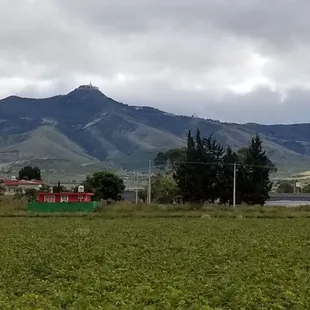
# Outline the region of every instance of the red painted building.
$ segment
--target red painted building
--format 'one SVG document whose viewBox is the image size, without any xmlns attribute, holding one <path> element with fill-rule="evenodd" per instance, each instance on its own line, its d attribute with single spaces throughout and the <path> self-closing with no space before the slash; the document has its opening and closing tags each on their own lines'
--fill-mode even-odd
<svg viewBox="0 0 310 310">
<path fill-rule="evenodd" d="M 62 203 L 62 202 L 66 203 L 70 202 L 77 203 L 83 202 L 88 203 L 92 201 L 92 196 L 94 195 L 93 193 L 77 192 L 78 193 L 72 192 L 51 193 L 42 193 L 42 192 L 38 194 L 38 199 L 40 203 Z"/>
</svg>

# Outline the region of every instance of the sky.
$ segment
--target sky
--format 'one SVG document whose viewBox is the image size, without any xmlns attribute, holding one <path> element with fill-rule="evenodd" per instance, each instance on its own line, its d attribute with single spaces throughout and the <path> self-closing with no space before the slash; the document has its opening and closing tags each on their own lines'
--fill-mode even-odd
<svg viewBox="0 0 310 310">
<path fill-rule="evenodd" d="M 112 0 L 0 0 L 0 99 L 13 94 L 28 97 L 46 97 L 58 94 L 65 94 L 82 84 L 92 83 L 108 96 L 127 104 L 152 106 L 176 114 L 194 115 L 223 121 L 240 123 L 253 122 L 268 124 L 310 122 L 310 0 Z"/>
</svg>

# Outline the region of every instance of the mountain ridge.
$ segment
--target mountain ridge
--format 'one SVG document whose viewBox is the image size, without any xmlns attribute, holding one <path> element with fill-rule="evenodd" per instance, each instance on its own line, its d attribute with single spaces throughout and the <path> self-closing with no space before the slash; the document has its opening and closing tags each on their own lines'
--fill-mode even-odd
<svg viewBox="0 0 310 310">
<path fill-rule="evenodd" d="M 0 100 L 0 163 L 12 166 L 21 161 L 41 160 L 45 150 L 58 150 L 54 159 L 65 162 L 69 160 L 73 166 L 87 165 L 91 164 L 132 169 L 136 169 L 142 166 L 158 152 L 185 145 L 188 130 L 196 130 L 198 126 L 202 135 L 207 136 L 213 134 L 220 143 L 225 146 L 230 145 L 234 150 L 248 145 L 252 137 L 257 133 L 261 134 L 267 152 L 279 166 L 293 166 L 300 167 L 310 165 L 310 124 L 272 125 L 262 125 L 255 123 L 240 124 L 216 121 L 214 120 L 169 113 L 147 106 L 132 106 L 116 101 L 102 93 L 99 89 L 91 85 L 83 85 L 65 95 L 60 95 L 44 98 L 28 98 L 16 96 L 11 96 Z M 12 150 L 16 150 L 13 161 L 11 156 Z M 39 139 L 35 140 L 35 134 L 39 134 Z M 62 141 L 67 141 L 65 148 Z M 44 139 L 51 142 L 49 146 Z"/>
</svg>

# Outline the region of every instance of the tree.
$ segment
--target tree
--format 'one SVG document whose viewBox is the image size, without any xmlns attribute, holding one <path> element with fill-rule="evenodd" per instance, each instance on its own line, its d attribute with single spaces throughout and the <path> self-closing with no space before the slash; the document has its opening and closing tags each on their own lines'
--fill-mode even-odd
<svg viewBox="0 0 310 310">
<path fill-rule="evenodd" d="M 222 190 L 221 185 L 222 174 L 223 166 L 223 161 L 224 149 L 214 138 L 212 134 L 209 138 L 203 138 L 203 153 L 204 151 L 203 159 L 204 165 L 202 166 L 203 170 L 203 184 L 204 184 L 203 188 L 205 195 L 205 201 L 208 201 L 214 203 L 216 199 L 218 199 Z"/>
<path fill-rule="evenodd" d="M 243 164 L 245 163 L 243 162 L 245 162 L 248 150 L 248 147 L 244 147 L 242 148 L 237 151 L 238 161 Z"/>
<path fill-rule="evenodd" d="M 0 196 L 5 194 L 6 190 L 4 185 L 2 184 L 0 184 Z"/>
<path fill-rule="evenodd" d="M 125 189 L 125 186 L 123 181 L 120 177 L 115 174 L 111 172 L 105 171 L 98 171 L 100 172 L 95 172 L 92 176 L 88 176 L 83 183 L 85 191 L 94 193 L 94 199 L 98 200 L 102 199 L 107 200 L 121 200 L 121 195 Z"/>
<path fill-rule="evenodd" d="M 177 185 L 175 181 L 172 177 L 168 176 L 160 176 L 158 175 L 152 182 L 151 191 L 152 201 L 156 203 L 167 204 L 171 204 L 178 193 L 178 189 Z"/>
<path fill-rule="evenodd" d="M 39 168 L 37 167 L 25 166 L 19 171 L 18 175 L 18 179 L 21 180 L 41 180 L 41 172 Z"/>
<path fill-rule="evenodd" d="M 189 131 L 188 134 L 187 142 L 186 157 L 185 161 L 180 164 L 177 168 L 173 176 L 175 180 L 182 195 L 184 201 L 188 202 L 197 203 L 201 203 L 202 196 L 200 198 L 199 191 L 197 185 L 198 181 L 197 180 L 197 175 L 199 175 L 197 169 L 197 165 L 193 164 L 196 162 L 197 157 L 195 145 L 195 142 L 192 136 L 191 131 Z"/>
<path fill-rule="evenodd" d="M 176 183 L 173 178 L 169 177 L 166 177 L 161 180 L 158 183 L 156 187 L 155 198 L 156 196 L 156 201 L 157 203 L 166 204 L 171 204 L 178 193 L 178 188 Z"/>
<path fill-rule="evenodd" d="M 197 131 L 195 138 L 193 138 L 190 131 L 188 135 L 186 158 L 185 162 L 181 164 L 175 172 L 174 177 L 182 195 L 184 201 L 195 203 L 202 203 L 206 201 L 214 202 L 219 197 L 221 189 L 220 186 L 221 170 L 224 151 L 221 145 L 217 143 L 217 142 L 212 135 L 207 138 L 201 138 L 199 128 Z"/>
<path fill-rule="evenodd" d="M 306 185 L 304 188 L 303 186 L 302 193 L 310 193 L 310 184 Z"/>
<path fill-rule="evenodd" d="M 55 186 L 53 186 L 53 192 L 56 193 L 66 192 L 69 191 L 65 186 L 61 185 L 59 181 L 58 180 L 58 184 Z"/>
<path fill-rule="evenodd" d="M 139 189 L 138 192 L 138 198 L 144 202 L 148 201 L 147 200 L 147 188 L 142 188 L 144 189 Z"/>
<path fill-rule="evenodd" d="M 29 201 L 34 201 L 36 200 L 38 195 L 38 191 L 36 189 L 32 188 L 28 189 L 26 189 L 24 195 L 28 200 Z"/>
<path fill-rule="evenodd" d="M 247 152 L 246 152 L 244 160 L 244 164 L 246 168 L 243 173 L 244 181 L 242 184 L 242 201 L 248 204 L 253 204 L 264 205 L 265 201 L 269 198 L 269 193 L 272 187 L 272 184 L 269 176 L 271 172 L 276 170 L 275 167 L 267 155 L 262 146 L 262 142 L 258 133 L 254 139 L 253 137 Z"/>
<path fill-rule="evenodd" d="M 280 181 L 277 189 L 277 193 L 293 193 L 294 191 L 294 186 L 290 183 L 292 182 L 284 181 Z"/>
<path fill-rule="evenodd" d="M 187 146 L 183 153 L 184 158 L 178 165 L 174 164 L 174 172 L 173 177 L 175 181 L 179 192 L 185 202 L 196 203 L 202 203 L 207 201 L 213 203 L 219 198 L 221 203 L 227 203 L 232 204 L 233 196 L 233 188 L 234 162 L 237 167 L 236 180 L 236 202 L 239 204 L 243 202 L 249 204 L 258 204 L 263 205 L 268 198 L 272 185 L 270 178 L 270 173 L 275 172 L 276 168 L 267 155 L 262 146 L 262 142 L 258 134 L 253 138 L 249 147 L 240 149 L 236 154 L 229 146 L 225 152 L 223 148 L 212 135 L 207 138 L 202 138 L 199 129 L 197 129 L 196 137 L 192 136 L 191 131 L 188 132 L 187 142 Z M 183 154 L 172 149 L 171 152 L 159 153 L 155 162 L 164 164 L 170 161 L 168 154 Z M 159 189 L 152 182 L 152 193 Z"/>
<path fill-rule="evenodd" d="M 40 192 L 47 193 L 51 192 L 51 186 L 47 185 L 48 184 L 43 184 L 41 188 L 40 187 Z"/>
<path fill-rule="evenodd" d="M 151 201 L 155 203 L 168 204 L 172 203 L 174 198 L 177 196 L 178 192 L 178 188 L 176 183 L 173 178 L 173 177 L 165 175 L 158 174 L 154 176 L 152 176 L 151 183 Z M 138 198 L 143 201 L 145 202 L 147 201 L 148 189 L 146 186 L 144 189 L 140 189 L 138 192 Z"/>
<path fill-rule="evenodd" d="M 15 199 L 19 200 L 23 198 L 24 196 L 23 190 L 22 189 L 18 187 L 15 191 L 14 198 Z"/>
<path fill-rule="evenodd" d="M 181 162 L 185 161 L 186 159 L 186 148 L 182 148 L 178 149 L 173 149 L 169 150 L 166 152 L 159 152 L 154 159 L 154 166 L 162 170 L 166 170 L 167 172 L 174 171 L 176 166 L 177 165 Z"/>
</svg>

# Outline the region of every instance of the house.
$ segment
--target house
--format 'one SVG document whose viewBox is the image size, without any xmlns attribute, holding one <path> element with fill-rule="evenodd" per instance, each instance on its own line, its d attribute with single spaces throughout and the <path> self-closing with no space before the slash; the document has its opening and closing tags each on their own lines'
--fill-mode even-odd
<svg viewBox="0 0 310 310">
<path fill-rule="evenodd" d="M 40 192 L 38 195 L 38 201 L 41 203 L 88 203 L 92 201 L 92 196 L 94 195 L 93 193 L 77 192 L 68 192 L 52 193 L 48 193 Z"/>
<path fill-rule="evenodd" d="M 93 193 L 86 193 L 83 186 L 78 186 L 78 192 L 52 192 L 47 193 L 45 192 L 41 192 L 38 194 L 37 201 L 33 201 L 28 203 L 28 211 L 33 212 L 94 212 L 97 207 L 97 202 L 92 200 Z"/>
<path fill-rule="evenodd" d="M 15 194 L 17 189 L 20 188 L 23 192 L 27 189 L 33 189 L 40 190 L 43 184 L 44 186 L 44 181 L 42 180 L 17 180 L 16 178 L 12 177 L 12 179 L 5 179 L 1 182 L 5 189 L 5 195 L 13 195 Z"/>
</svg>

